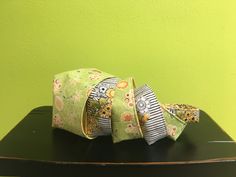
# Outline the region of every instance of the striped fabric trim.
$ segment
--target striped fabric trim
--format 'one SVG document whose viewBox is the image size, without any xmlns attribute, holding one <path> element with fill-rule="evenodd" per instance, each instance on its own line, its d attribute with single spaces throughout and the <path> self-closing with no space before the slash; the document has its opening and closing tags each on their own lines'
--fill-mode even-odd
<svg viewBox="0 0 236 177">
<path fill-rule="evenodd" d="M 100 88 L 103 87 L 107 89 L 112 88 L 114 88 L 117 82 L 118 82 L 118 78 L 114 78 L 116 77 L 112 78 L 109 78 L 104 80 L 97 85 L 95 87 L 91 92 L 89 96 L 89 99 L 97 100 L 102 97 L 106 97 L 106 96 L 101 94 L 100 92 Z"/>
<path fill-rule="evenodd" d="M 98 120 L 98 126 L 101 127 L 101 131 L 102 130 L 99 135 L 99 136 L 102 135 L 110 135 L 112 133 L 111 129 L 112 131 L 111 126 L 111 119 L 109 118 L 105 118 L 99 117 Z"/>
<path fill-rule="evenodd" d="M 109 135 L 112 133 L 111 124 L 111 116 L 109 117 L 103 118 L 105 117 L 95 117 L 96 113 L 97 110 L 90 106 L 89 105 L 91 101 L 97 101 L 101 98 L 107 98 L 107 96 L 101 92 L 101 88 L 105 90 L 110 88 L 114 88 L 117 82 L 118 82 L 118 78 L 114 78 L 116 77 L 112 78 L 109 78 L 104 80 L 97 85 L 95 87 L 91 92 L 88 99 L 86 109 L 87 107 L 87 114 L 91 115 L 95 118 L 93 119 L 97 119 L 97 126 L 99 127 L 97 131 L 93 131 L 91 136 L 96 137 L 98 136 Z"/>
<path fill-rule="evenodd" d="M 156 96 L 152 90 L 151 89 L 151 88 L 146 85 L 142 85 L 144 86 L 135 89 L 135 97 L 136 105 L 139 117 L 141 122 L 141 126 L 144 136 L 145 139 L 149 145 L 150 145 L 163 138 L 167 136 L 167 132 L 166 123 L 159 103 Z M 148 114 L 148 119 L 143 121 L 143 120 Z"/>
<path fill-rule="evenodd" d="M 134 91 L 136 106 L 139 118 L 141 120 L 144 115 L 144 113 L 148 113 L 149 117 L 148 121 L 143 124 L 141 122 L 142 133 L 143 131 L 144 137 L 144 138 L 149 145 L 154 143 L 158 140 L 163 138 L 167 136 L 167 131 L 164 117 L 159 103 L 153 91 L 146 85 L 143 86 L 138 88 L 134 90 Z M 97 124 L 99 128 L 99 131 L 94 131 L 91 136 L 97 137 L 98 136 L 108 135 L 112 133 L 111 122 L 111 117 L 107 118 L 99 117 L 97 117 Z M 114 88 L 116 83 L 117 83 L 117 79 L 115 78 L 110 78 L 101 82 L 94 88 L 89 96 L 88 103 L 89 106 L 89 101 L 94 100 L 98 101 L 98 100 L 104 96 L 101 93 L 99 96 L 99 89 L 103 86 L 107 88 Z M 140 103 L 140 99 L 145 102 L 145 101 L 149 103 L 149 108 L 144 111 L 146 112 L 142 112 L 142 111 L 138 105 Z M 91 115 L 95 115 L 96 111 L 93 107 L 87 106 L 87 113 Z"/>
</svg>

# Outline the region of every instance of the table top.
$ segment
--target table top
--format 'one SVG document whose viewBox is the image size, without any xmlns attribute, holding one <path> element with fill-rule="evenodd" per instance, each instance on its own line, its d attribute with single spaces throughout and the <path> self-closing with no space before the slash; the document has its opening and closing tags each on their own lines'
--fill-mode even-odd
<svg viewBox="0 0 236 177">
<path fill-rule="evenodd" d="M 35 168 L 38 164 L 62 165 L 66 166 L 93 165 L 100 167 L 105 166 L 146 165 L 171 165 L 202 164 L 222 162 L 236 162 L 236 144 L 231 142 L 233 140 L 203 111 L 200 112 L 200 122 L 197 124 L 189 124 L 176 142 L 167 138 L 161 140 L 150 146 L 142 139 L 126 141 L 115 144 L 112 143 L 111 136 L 107 136 L 99 137 L 93 140 L 89 140 L 63 130 L 51 128 L 52 106 L 42 106 L 32 110 L 13 130 L 9 132 L 7 136 L 0 142 L 0 172 L 3 171 L 3 173 L 12 167 L 17 168 L 17 163 L 22 168 L 30 164 L 34 164 Z M 15 163 L 15 165 L 8 166 Z"/>
</svg>

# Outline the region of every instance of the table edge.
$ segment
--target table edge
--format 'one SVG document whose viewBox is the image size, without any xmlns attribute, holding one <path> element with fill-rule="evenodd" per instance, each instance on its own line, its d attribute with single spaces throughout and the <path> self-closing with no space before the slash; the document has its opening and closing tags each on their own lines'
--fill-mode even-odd
<svg viewBox="0 0 236 177">
<path fill-rule="evenodd" d="M 204 164 L 219 163 L 236 162 L 236 156 L 234 157 L 217 158 L 201 160 L 189 161 L 179 161 L 161 162 L 100 162 L 96 161 L 92 162 L 80 162 L 58 161 L 40 160 L 30 159 L 24 158 L 12 157 L 0 156 L 0 160 L 10 160 L 14 161 L 31 162 L 35 162 L 51 164 L 68 165 L 88 165 L 105 166 L 109 165 L 112 166 L 116 166 L 135 165 L 177 165 L 200 164 Z"/>
</svg>

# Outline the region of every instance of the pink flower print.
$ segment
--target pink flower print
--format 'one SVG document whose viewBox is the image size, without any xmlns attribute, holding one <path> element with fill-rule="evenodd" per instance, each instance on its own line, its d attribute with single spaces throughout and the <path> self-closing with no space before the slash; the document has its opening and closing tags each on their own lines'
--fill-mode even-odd
<svg viewBox="0 0 236 177">
<path fill-rule="evenodd" d="M 63 123 L 61 118 L 59 114 L 55 114 L 53 118 L 53 126 L 56 127 L 60 127 L 58 128 L 63 127 Z"/>
<path fill-rule="evenodd" d="M 59 79 L 55 79 L 54 81 L 53 79 L 53 90 L 54 94 L 58 93 L 60 90 L 62 85 L 60 80 Z"/>
<path fill-rule="evenodd" d="M 76 116 L 77 115 L 73 112 L 71 112 L 67 119 L 68 123 L 68 124 L 73 125 L 75 124 Z"/>
<path fill-rule="evenodd" d="M 125 94 L 125 96 L 124 100 L 126 104 L 130 107 L 133 107 L 134 105 L 134 96 L 132 88 L 128 93 Z"/>
<path fill-rule="evenodd" d="M 133 115 L 132 114 L 128 112 L 124 112 L 121 116 L 121 120 L 126 121 L 131 121 L 133 119 Z"/>
<path fill-rule="evenodd" d="M 76 101 L 80 101 L 80 97 L 81 98 L 80 92 L 76 91 L 76 92 L 73 96 L 73 100 Z"/>
<path fill-rule="evenodd" d="M 69 82 L 70 85 L 73 86 L 78 85 L 76 84 L 80 83 L 80 79 L 76 79 L 78 78 L 74 79 L 71 79 Z"/>
<path fill-rule="evenodd" d="M 56 96 L 54 102 L 55 106 L 58 111 L 62 111 L 64 106 L 64 102 L 63 101 L 59 96 Z"/>
<path fill-rule="evenodd" d="M 127 133 L 137 134 L 139 131 L 137 126 L 133 124 L 128 124 L 126 129 L 125 130 L 126 134 Z"/>
<path fill-rule="evenodd" d="M 176 134 L 177 128 L 175 125 L 169 124 L 167 127 L 167 129 L 168 135 L 173 136 L 177 135 Z"/>
<path fill-rule="evenodd" d="M 94 72 L 89 74 L 89 79 L 92 80 L 98 80 L 100 78 L 101 74 L 97 72 Z"/>
</svg>

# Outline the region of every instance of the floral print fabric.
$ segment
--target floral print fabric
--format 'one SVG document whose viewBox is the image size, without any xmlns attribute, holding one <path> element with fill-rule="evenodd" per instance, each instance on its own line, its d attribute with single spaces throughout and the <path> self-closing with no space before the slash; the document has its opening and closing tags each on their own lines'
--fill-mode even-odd
<svg viewBox="0 0 236 177">
<path fill-rule="evenodd" d="M 64 129 L 73 133 L 90 139 L 92 138 L 86 133 L 87 125 L 87 119 L 84 119 L 84 112 L 86 103 L 92 89 L 99 83 L 103 80 L 107 78 L 114 77 L 111 75 L 96 69 L 91 68 L 89 69 L 81 69 L 65 72 L 55 75 L 53 83 L 53 117 L 52 126 L 55 127 Z"/>
<path fill-rule="evenodd" d="M 195 122 L 193 123 L 199 122 L 199 111 L 200 113 L 199 109 L 196 108 L 190 105 L 184 104 L 163 104 L 162 106 L 164 107 L 170 112 L 184 121 L 189 123 L 190 122 Z"/>
<path fill-rule="evenodd" d="M 86 107 L 87 119 L 88 122 L 87 127 L 87 134 L 89 134 L 89 136 L 94 137 L 111 134 L 111 124 L 112 106 L 112 102 L 114 95 L 115 91 L 114 90 L 118 81 L 118 78 L 109 78 L 101 82 L 97 85 L 95 87 L 91 92 L 87 101 Z"/>
<path fill-rule="evenodd" d="M 180 119 L 178 117 L 171 113 L 169 111 L 162 107 L 163 112 L 166 122 L 167 127 L 168 137 L 174 140 L 178 140 L 177 139 L 183 131 L 187 124 L 187 123 Z"/>
<path fill-rule="evenodd" d="M 111 121 L 112 123 L 112 132 L 113 142 L 119 142 L 125 140 L 141 138 L 143 137 L 143 134 L 140 126 L 138 117 L 135 104 L 134 93 L 134 87 L 135 87 L 133 78 L 126 78 L 128 79 L 121 80 L 116 84 L 115 93 L 114 100 L 113 98 L 113 103 L 114 109 L 112 109 L 112 116 L 113 116 Z"/>
<path fill-rule="evenodd" d="M 113 141 L 114 143 L 126 140 L 141 138 L 144 138 L 148 144 L 152 144 L 162 138 L 167 136 L 175 141 L 180 135 L 188 122 L 198 122 L 199 118 L 199 110 L 189 105 L 179 104 L 162 104 L 160 105 L 153 91 L 146 85 L 143 86 L 136 89 L 133 78 L 121 79 L 109 74 L 94 68 L 84 68 L 76 70 L 56 74 L 53 81 L 53 108 L 52 127 L 60 128 L 89 139 L 104 135 L 112 135 Z"/>
</svg>

